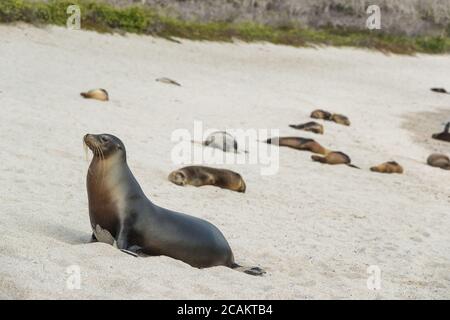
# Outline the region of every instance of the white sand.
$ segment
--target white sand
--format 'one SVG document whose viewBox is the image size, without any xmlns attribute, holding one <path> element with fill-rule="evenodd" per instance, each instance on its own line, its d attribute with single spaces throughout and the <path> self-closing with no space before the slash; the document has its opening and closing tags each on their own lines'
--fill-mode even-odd
<svg viewBox="0 0 450 320">
<path fill-rule="evenodd" d="M 264 44 L 227 44 L 184 41 L 180 44 L 150 37 L 109 35 L 53 27 L 44 29 L 19 25 L 0 27 L 0 108 L 1 118 L 0 213 L 0 298 L 114 298 L 275 299 L 320 298 L 450 298 L 450 172 L 428 167 L 424 162 L 432 150 L 450 153 L 450 145 L 430 140 L 429 135 L 442 129 L 441 123 L 450 118 L 450 96 L 429 92 L 431 86 L 450 87 L 450 56 L 390 56 L 364 50 L 327 48 L 321 49 L 302 49 Z M 269 272 L 261 279 L 220 267 L 201 270 L 167 257 L 133 258 L 105 244 L 87 244 L 90 236 L 85 180 L 88 164 L 85 159 L 81 141 L 84 133 L 109 132 L 121 137 L 127 147 L 129 165 L 149 198 L 159 205 L 207 219 L 220 228 L 228 240 L 238 263 L 261 266 Z M 202 120 L 205 126 L 220 128 L 279 128 L 282 135 L 313 137 L 329 148 L 346 152 L 363 171 L 341 166 L 325 166 L 311 162 L 309 153 L 280 148 L 280 170 L 276 176 L 261 176 L 258 165 L 227 166 L 245 176 L 248 192 L 241 194 L 212 187 L 179 187 L 167 181 L 167 174 L 178 166 L 170 161 L 172 131 L 178 128 L 193 129 L 193 120 Z M 308 121 L 309 113 L 317 107 L 348 115 L 353 123 L 350 128 L 325 122 L 325 136 L 289 129 L 288 124 Z M 370 172 L 368 167 L 389 160 L 398 160 L 406 170 L 405 175 L 383 175 Z M 83 101 L 78 92 L 102 86 L 110 92 L 111 102 Z M 378 265 L 382 272 L 381 291 L 367 290 L 368 265 Z M 81 271 L 81 290 L 68 290 L 66 267 L 79 264 Z M 159 77 L 170 77 L 184 85 L 177 87 L 153 81 Z"/>
</svg>

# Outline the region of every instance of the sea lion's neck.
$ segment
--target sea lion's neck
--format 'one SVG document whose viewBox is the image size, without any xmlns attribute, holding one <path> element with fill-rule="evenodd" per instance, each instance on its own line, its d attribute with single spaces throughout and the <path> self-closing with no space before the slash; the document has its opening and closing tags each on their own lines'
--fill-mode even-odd
<svg viewBox="0 0 450 320">
<path fill-rule="evenodd" d="M 121 219 L 121 215 L 124 215 L 126 204 L 129 199 L 145 198 L 144 193 L 133 175 L 125 160 L 110 157 L 105 159 L 94 157 L 90 165 L 87 177 L 88 193 L 90 193 L 89 200 L 96 199 L 101 203 L 92 203 L 93 207 L 98 208 L 116 208 L 112 211 L 118 212 L 118 218 Z M 112 214 L 104 211 L 102 215 L 107 215 Z"/>
</svg>

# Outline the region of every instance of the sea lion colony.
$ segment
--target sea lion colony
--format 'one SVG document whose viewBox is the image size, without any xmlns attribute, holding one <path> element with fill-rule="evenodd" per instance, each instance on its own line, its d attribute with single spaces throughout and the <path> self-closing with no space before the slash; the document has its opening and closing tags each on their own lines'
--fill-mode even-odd
<svg viewBox="0 0 450 320">
<path fill-rule="evenodd" d="M 119 249 L 130 253 L 143 252 L 150 255 L 166 255 L 186 262 L 195 267 L 201 268 L 222 265 L 253 275 L 262 275 L 266 272 L 258 267 L 247 268 L 236 264 L 231 250 L 225 238 L 215 226 L 203 220 L 156 206 L 145 196 L 126 163 L 125 146 L 119 138 L 106 134 L 100 135 L 85 135 L 84 143 L 91 149 L 94 155 L 88 172 L 87 184 L 89 203 L 89 211 L 93 232 L 92 241 L 102 241 L 116 245 Z M 195 186 L 212 185 L 238 192 L 245 192 L 246 185 L 241 175 L 230 170 L 199 166 L 188 166 L 170 173 L 168 179 L 175 184 L 183 186 L 187 184 Z M 265 141 L 266 143 L 306 151 L 321 155 L 312 155 L 311 159 L 320 163 L 334 165 L 341 164 L 360 169 L 351 163 L 350 157 L 343 152 L 328 150 L 313 139 L 297 137 L 273 137 Z M 224 152 L 237 152 L 237 144 L 233 137 L 225 132 L 216 132 L 202 144 L 220 149 Z M 318 109 L 311 112 L 311 118 L 331 121 L 348 126 L 351 124 L 347 116 Z M 389 173 L 403 173 L 403 167 L 394 160 L 370 168 L 372 172 Z M 432 154 L 427 160 L 428 165 L 450 171 L 450 158 L 441 154 Z M 289 125 L 292 128 L 323 134 L 323 126 L 315 121 L 297 125 Z M 109 99 L 107 91 L 103 89 L 96 89 L 80 94 L 84 97 L 104 101 Z M 449 122 L 442 133 L 433 135 L 433 138 L 446 141 L 450 124 Z M 166 232 L 162 229 L 172 225 L 177 229 L 177 233 Z M 175 81 L 160 77 L 157 81 L 178 85 Z M 122 214 L 115 203 L 121 203 L 126 209 Z M 117 188 L 117 181 L 127 181 L 121 188 Z M 197 254 L 199 249 L 206 250 L 200 258 Z M 111 201 L 116 198 L 122 198 L 126 200 Z M 126 199 L 142 199 L 131 202 Z M 108 189 L 108 184 L 116 186 Z M 106 176 L 104 168 L 108 168 Z"/>
</svg>

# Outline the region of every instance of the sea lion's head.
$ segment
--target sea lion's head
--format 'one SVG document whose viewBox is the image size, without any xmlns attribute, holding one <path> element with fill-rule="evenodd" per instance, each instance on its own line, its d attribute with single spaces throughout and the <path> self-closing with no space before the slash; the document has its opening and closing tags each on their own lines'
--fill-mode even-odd
<svg viewBox="0 0 450 320">
<path fill-rule="evenodd" d="M 113 157 L 116 158 L 126 160 L 126 152 L 125 147 L 122 141 L 118 138 L 113 135 L 109 134 L 86 134 L 83 139 L 84 142 L 89 148 L 93 153 L 95 157 L 105 160 Z"/>
<path fill-rule="evenodd" d="M 178 170 L 171 172 L 168 177 L 169 181 L 170 181 L 178 185 L 184 186 L 185 184 L 186 186 L 187 179 L 186 174 L 181 170 Z"/>
</svg>

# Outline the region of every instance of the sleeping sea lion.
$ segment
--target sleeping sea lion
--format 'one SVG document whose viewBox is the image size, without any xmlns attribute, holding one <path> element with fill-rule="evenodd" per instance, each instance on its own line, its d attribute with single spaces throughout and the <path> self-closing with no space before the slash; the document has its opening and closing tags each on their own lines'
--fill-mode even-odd
<svg viewBox="0 0 450 320">
<path fill-rule="evenodd" d="M 329 151 L 314 140 L 306 138 L 298 137 L 277 137 L 275 138 L 271 138 L 267 139 L 266 143 L 275 145 L 282 146 L 304 151 L 309 151 L 314 153 L 326 155 Z"/>
<path fill-rule="evenodd" d="M 349 156 L 342 152 L 336 151 L 332 151 L 334 152 L 330 152 L 323 157 L 322 156 L 312 155 L 311 158 L 314 161 L 326 164 L 335 165 L 344 164 L 350 167 L 360 169 L 360 168 L 352 164 L 351 165 L 351 160 Z"/>
<path fill-rule="evenodd" d="M 439 154 L 436 153 L 432 154 L 428 157 L 427 162 L 430 166 L 434 167 L 438 167 L 442 169 L 449 170 L 450 170 L 450 158 L 447 156 L 443 154 Z"/>
<path fill-rule="evenodd" d="M 370 170 L 374 172 L 385 173 L 391 174 L 392 173 L 396 173 L 401 174 L 403 173 L 403 169 L 401 165 L 394 161 L 390 161 L 381 164 L 377 166 L 371 167 Z"/>
<path fill-rule="evenodd" d="M 296 129 L 312 132 L 318 134 L 323 134 L 324 132 L 324 130 L 323 125 L 318 123 L 314 121 L 311 121 L 306 123 L 297 125 L 289 125 L 289 127 Z"/>
<path fill-rule="evenodd" d="M 230 170 L 213 168 L 204 166 L 188 166 L 174 171 L 169 174 L 168 179 L 175 184 L 183 186 L 188 185 L 192 185 L 197 187 L 207 185 L 211 185 L 230 190 L 244 193 L 246 190 L 246 185 L 240 174 Z"/>
<path fill-rule="evenodd" d="M 339 124 L 346 125 L 346 126 L 350 126 L 350 122 L 348 118 L 344 115 L 340 114 L 332 114 L 331 119 L 331 121 L 333 121 Z"/>
<path fill-rule="evenodd" d="M 164 77 L 162 78 L 157 78 L 156 81 L 158 82 L 167 83 L 165 84 L 170 84 L 178 86 L 180 86 L 182 85 L 177 82 L 171 79 Z"/>
<path fill-rule="evenodd" d="M 311 113 L 310 117 L 316 119 L 331 120 L 331 118 L 332 114 L 329 112 L 324 110 L 318 109 L 316 110 L 315 110 Z"/>
<path fill-rule="evenodd" d="M 107 91 L 104 89 L 103 89 L 99 88 L 101 89 L 96 89 L 90 90 L 87 92 L 83 92 L 79 94 L 82 96 L 88 99 L 94 99 L 102 101 L 107 101 L 109 100 L 109 96 Z"/>
</svg>

